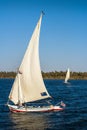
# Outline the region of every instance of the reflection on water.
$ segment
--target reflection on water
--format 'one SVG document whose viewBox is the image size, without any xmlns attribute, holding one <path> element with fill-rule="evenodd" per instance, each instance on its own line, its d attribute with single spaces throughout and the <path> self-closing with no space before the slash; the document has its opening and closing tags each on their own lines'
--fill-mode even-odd
<svg viewBox="0 0 87 130">
<path fill-rule="evenodd" d="M 62 128 L 63 130 L 64 126 L 64 125 L 61 124 L 64 123 L 65 118 L 64 115 L 65 112 L 48 112 L 50 113 L 46 112 L 48 113 L 29 113 L 23 114 L 19 113 L 19 114 L 10 113 L 10 120 L 12 123 L 11 130 L 54 130 L 52 129 L 56 130 L 60 130 Z"/>
<path fill-rule="evenodd" d="M 14 130 L 21 129 L 32 130 L 30 129 L 35 130 L 43 130 L 48 128 L 47 122 L 49 122 L 47 120 L 49 119 L 45 117 L 47 116 L 41 113 L 37 114 L 39 113 L 33 113 L 35 114 L 31 113 L 22 114 L 18 113 L 20 114 L 15 114 L 11 113 L 10 116 L 10 118 L 13 124 L 14 124 L 13 127 Z"/>
</svg>

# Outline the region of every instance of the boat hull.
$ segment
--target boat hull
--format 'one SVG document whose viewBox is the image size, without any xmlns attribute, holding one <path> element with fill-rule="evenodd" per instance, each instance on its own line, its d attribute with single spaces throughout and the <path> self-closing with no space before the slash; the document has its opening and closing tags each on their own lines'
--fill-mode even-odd
<svg viewBox="0 0 87 130">
<path fill-rule="evenodd" d="M 59 106 L 55 106 L 41 107 L 23 107 L 25 106 L 20 107 L 13 105 L 8 105 L 9 108 L 11 112 L 17 113 L 21 112 L 19 113 L 23 112 L 21 113 L 30 112 L 44 112 L 57 111 L 61 111 L 65 108 L 63 108 Z"/>
</svg>

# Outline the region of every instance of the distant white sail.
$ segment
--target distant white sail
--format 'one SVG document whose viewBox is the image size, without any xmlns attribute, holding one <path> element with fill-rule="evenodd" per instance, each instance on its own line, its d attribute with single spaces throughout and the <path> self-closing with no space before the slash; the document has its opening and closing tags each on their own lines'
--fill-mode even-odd
<svg viewBox="0 0 87 130">
<path fill-rule="evenodd" d="M 70 78 L 70 69 L 68 68 L 65 79 L 65 83 L 67 83 Z"/>
<path fill-rule="evenodd" d="M 42 18 L 42 13 L 40 17 L 40 18 L 37 24 L 32 36 L 25 54 L 21 64 L 19 68 L 19 72 L 21 72 L 20 77 L 20 82 L 22 94 L 20 97 L 21 99 L 22 97 L 24 98 L 20 100 L 23 102 L 21 103 L 26 102 L 30 102 L 38 100 L 43 99 L 50 97 L 49 93 L 48 93 L 46 88 L 45 87 L 42 77 L 41 73 L 39 57 L 39 42 L 40 30 Z M 16 77 L 10 93 L 9 98 L 12 101 L 16 104 L 18 103 L 19 99 L 18 100 L 19 95 L 18 90 L 18 84 L 19 86 L 18 81 L 19 79 L 17 78 L 19 73 L 18 73 Z"/>
</svg>

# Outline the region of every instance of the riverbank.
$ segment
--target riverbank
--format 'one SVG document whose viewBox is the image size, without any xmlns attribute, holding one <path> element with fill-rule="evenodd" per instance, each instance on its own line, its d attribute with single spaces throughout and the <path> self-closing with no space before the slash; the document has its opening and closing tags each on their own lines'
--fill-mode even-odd
<svg viewBox="0 0 87 130">
<path fill-rule="evenodd" d="M 62 71 L 58 72 L 56 71 L 54 72 L 42 72 L 42 75 L 44 79 L 65 79 L 66 74 L 67 73 Z M 70 79 L 87 79 L 87 72 L 70 72 Z M 15 78 L 17 73 L 15 72 L 0 72 L 0 78 Z"/>
</svg>

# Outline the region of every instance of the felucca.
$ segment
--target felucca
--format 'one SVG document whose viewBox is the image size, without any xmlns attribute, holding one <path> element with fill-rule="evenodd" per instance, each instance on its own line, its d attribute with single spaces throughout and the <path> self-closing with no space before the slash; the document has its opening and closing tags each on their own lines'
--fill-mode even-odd
<svg viewBox="0 0 87 130">
<path fill-rule="evenodd" d="M 31 38 L 27 49 L 25 53 L 24 57 L 20 66 L 14 82 L 12 88 L 10 92 L 9 97 L 7 104 L 10 110 L 10 111 L 15 112 L 45 112 L 57 110 L 59 111 L 64 109 L 64 104 L 62 101 L 59 105 L 55 105 L 55 106 L 51 104 L 50 106 L 50 104 L 46 106 L 38 106 L 28 105 L 39 100 L 51 98 L 51 97 L 48 92 L 43 81 L 41 73 L 39 57 L 39 41 L 40 33 L 41 23 L 43 14 L 42 12 L 39 20 L 33 33 Z"/>
<path fill-rule="evenodd" d="M 65 80 L 64 83 L 69 84 L 68 80 L 70 79 L 70 69 L 68 67 L 68 71 L 67 69 Z"/>
</svg>

